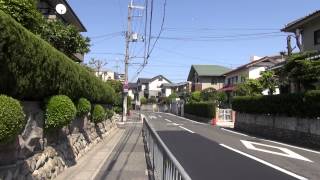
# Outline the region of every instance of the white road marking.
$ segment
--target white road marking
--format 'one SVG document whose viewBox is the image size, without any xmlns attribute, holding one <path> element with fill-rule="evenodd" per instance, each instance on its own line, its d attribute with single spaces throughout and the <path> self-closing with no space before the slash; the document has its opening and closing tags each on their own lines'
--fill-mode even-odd
<svg viewBox="0 0 320 180">
<path fill-rule="evenodd" d="M 157 119 L 157 117 L 152 115 L 150 115 L 149 118 L 152 119 Z"/>
<path fill-rule="evenodd" d="M 181 128 L 191 133 L 196 133 L 192 131 L 191 130 L 186 128 L 182 126 L 178 126 Z"/>
<path fill-rule="evenodd" d="M 164 120 L 171 123 L 172 121 L 168 119 L 166 119 Z"/>
<path fill-rule="evenodd" d="M 248 137 L 248 135 L 241 133 L 230 130 L 223 128 L 219 128 L 224 131 L 225 131 L 236 134 Z"/>
<path fill-rule="evenodd" d="M 287 144 L 274 141 L 265 139 L 261 139 L 264 141 L 265 141 L 281 145 L 289 147 L 294 148 L 301 150 L 303 150 L 308 152 L 317 153 L 315 154 L 320 154 L 320 152 L 318 151 L 313 150 L 305 148 L 300 147 Z"/>
<path fill-rule="evenodd" d="M 169 113 L 165 113 L 165 114 L 177 117 L 181 119 L 183 119 L 195 124 L 208 125 L 210 124 L 204 123 L 203 123 L 191 120 L 184 117 L 179 116 Z"/>
<path fill-rule="evenodd" d="M 259 162 L 272 168 L 282 172 L 286 174 L 291 176 L 300 180 L 308 180 L 308 179 L 302 176 L 296 174 L 280 167 L 263 160 L 258 158 L 251 155 L 238 150 L 223 144 L 220 144 L 221 146 L 226 148 L 230 150 L 240 154 L 254 160 Z"/>
<path fill-rule="evenodd" d="M 163 117 L 161 115 L 157 115 L 161 118 Z"/>
<path fill-rule="evenodd" d="M 251 137 L 261 140 L 268 142 L 269 142 L 281 145 L 293 148 L 305 151 L 317 154 L 320 154 L 320 151 L 317 151 L 309 149 L 296 146 L 291 145 L 284 143 L 279 142 L 265 139 L 261 138 L 258 138 L 254 136 L 250 136 L 246 134 L 240 133 L 235 131 L 222 128 L 220 129 L 226 131 L 227 131 L 231 133 L 242 135 L 242 136 Z"/>
<path fill-rule="evenodd" d="M 297 159 L 305 161 L 312 162 L 312 161 L 290 150 L 286 148 L 269 145 L 265 144 L 248 141 L 243 140 L 239 140 L 245 145 L 245 147 L 251 150 L 255 150 L 258 151 L 272 154 L 287 157 Z M 273 151 L 265 149 L 255 147 L 254 145 L 258 145 L 260 146 L 272 148 L 277 149 L 283 152 L 283 153 Z"/>
</svg>

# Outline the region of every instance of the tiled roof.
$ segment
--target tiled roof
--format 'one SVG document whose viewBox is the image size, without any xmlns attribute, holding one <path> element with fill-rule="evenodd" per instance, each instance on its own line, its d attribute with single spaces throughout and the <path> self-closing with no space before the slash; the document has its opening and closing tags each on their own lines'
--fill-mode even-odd
<svg viewBox="0 0 320 180">
<path fill-rule="evenodd" d="M 197 76 L 220 76 L 227 72 L 231 70 L 232 69 L 227 68 L 223 66 L 215 65 L 192 65 L 188 76 L 188 81 L 190 81 L 194 75 L 194 71 L 195 72 L 199 75 Z"/>
<path fill-rule="evenodd" d="M 286 32 L 291 32 L 295 30 L 298 27 L 315 18 L 319 18 L 320 16 L 320 10 L 318 10 L 308 15 L 291 22 L 286 25 L 285 28 L 284 28 L 280 30 Z"/>
</svg>

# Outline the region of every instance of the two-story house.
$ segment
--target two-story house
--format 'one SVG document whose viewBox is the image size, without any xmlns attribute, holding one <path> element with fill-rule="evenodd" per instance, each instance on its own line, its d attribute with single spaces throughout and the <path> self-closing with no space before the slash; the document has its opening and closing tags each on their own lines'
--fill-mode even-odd
<svg viewBox="0 0 320 180">
<path fill-rule="evenodd" d="M 250 62 L 230 71 L 227 72 L 223 74 L 225 77 L 224 87 L 218 90 L 220 91 L 224 91 L 232 94 L 235 90 L 237 84 L 245 82 L 246 79 L 257 79 L 261 76 L 260 74 L 268 68 L 273 66 L 276 64 L 285 60 L 283 56 L 279 55 L 280 56 L 268 56 L 261 58 L 260 58 L 256 56 L 250 58 Z M 267 91 L 265 91 L 264 94 L 267 94 Z M 280 93 L 278 91 L 278 89 L 276 93 Z"/>
<path fill-rule="evenodd" d="M 59 19 L 60 20 L 67 25 L 71 24 L 77 28 L 79 32 L 85 32 L 87 31 L 85 27 L 80 20 L 67 1 L 68 0 L 39 0 L 38 4 L 37 5 L 38 10 L 47 18 L 51 20 Z M 58 14 L 55 9 L 57 4 L 61 4 L 65 5 L 67 10 L 65 14 Z M 83 62 L 84 58 L 84 55 L 79 53 L 74 53 L 72 58 L 76 61 L 79 62 Z"/>
<path fill-rule="evenodd" d="M 296 37 L 297 33 L 301 35 L 301 39 L 300 39 L 302 46 L 302 47 L 301 51 L 310 51 L 315 50 L 320 51 L 320 10 L 319 10 L 304 17 L 298 19 L 286 25 L 281 31 L 286 32 L 293 33 L 294 37 L 295 35 Z"/>
<path fill-rule="evenodd" d="M 192 65 L 187 80 L 191 82 L 191 90 L 192 92 L 196 91 L 200 91 L 207 88 L 211 88 L 218 89 L 222 88 L 225 80 L 224 72 L 225 73 L 231 70 L 231 69 L 222 66 L 216 65 Z"/>
<path fill-rule="evenodd" d="M 167 97 L 171 95 L 172 93 L 176 93 L 179 97 L 183 97 L 187 94 L 191 92 L 191 82 L 180 82 L 180 83 L 162 84 L 161 87 L 161 97 Z"/>
</svg>

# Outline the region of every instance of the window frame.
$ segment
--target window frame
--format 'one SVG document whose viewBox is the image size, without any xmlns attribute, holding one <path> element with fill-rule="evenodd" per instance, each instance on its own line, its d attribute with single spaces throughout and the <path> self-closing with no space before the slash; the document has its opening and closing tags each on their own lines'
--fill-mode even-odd
<svg viewBox="0 0 320 180">
<path fill-rule="evenodd" d="M 320 45 L 320 29 L 319 29 L 315 31 L 314 32 L 314 45 Z"/>
</svg>

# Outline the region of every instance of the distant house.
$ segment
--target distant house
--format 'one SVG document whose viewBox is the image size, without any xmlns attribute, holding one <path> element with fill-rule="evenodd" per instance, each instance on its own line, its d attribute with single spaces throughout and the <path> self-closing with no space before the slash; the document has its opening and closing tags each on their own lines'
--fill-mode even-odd
<svg viewBox="0 0 320 180">
<path fill-rule="evenodd" d="M 179 82 L 181 83 L 162 84 L 161 89 L 161 96 L 163 97 L 167 97 L 171 95 L 172 93 L 176 93 L 179 97 L 183 97 L 187 94 L 191 92 L 191 83 L 189 82 Z"/>
<path fill-rule="evenodd" d="M 113 80 L 115 80 L 115 73 L 111 71 L 102 71 L 98 72 L 95 72 L 95 75 L 104 81 Z"/>
<path fill-rule="evenodd" d="M 302 46 L 302 51 L 309 51 L 316 50 L 320 51 L 320 10 L 319 10 L 304 17 L 298 19 L 286 25 L 281 31 L 286 32 L 294 33 L 295 34 L 297 33 L 301 34 Z"/>
<path fill-rule="evenodd" d="M 192 65 L 187 80 L 191 82 L 191 90 L 192 92 L 196 91 L 200 91 L 207 88 L 213 88 L 218 89 L 222 88 L 225 80 L 224 73 L 225 73 L 231 70 L 231 69 L 222 66 L 214 65 Z"/>
<path fill-rule="evenodd" d="M 77 28 L 79 32 L 85 32 L 87 31 L 85 27 L 80 20 L 68 3 L 67 0 L 39 0 L 37 7 L 39 10 L 47 19 L 52 20 L 58 19 L 60 20 L 67 25 L 71 24 Z M 66 13 L 62 15 L 57 13 L 55 9 L 55 8 L 57 4 L 63 4 L 67 7 L 67 11 Z M 84 54 L 76 53 L 73 54 L 73 59 L 79 62 L 83 62 L 84 58 Z"/>
<path fill-rule="evenodd" d="M 125 80 L 125 74 L 119 73 L 115 73 L 114 78 L 116 80 L 121 81 L 119 82 L 124 82 Z"/>
<path fill-rule="evenodd" d="M 260 77 L 260 73 L 264 71 L 268 68 L 273 66 L 285 60 L 282 56 L 265 56 L 267 57 L 259 58 L 251 58 L 249 63 L 243 65 L 237 68 L 227 72 L 223 74 L 225 76 L 225 80 L 223 88 L 219 89 L 219 91 L 232 92 L 234 92 L 235 88 L 237 84 L 245 82 L 246 79 L 257 79 Z M 266 93 L 268 92 L 263 92 Z"/>
</svg>

